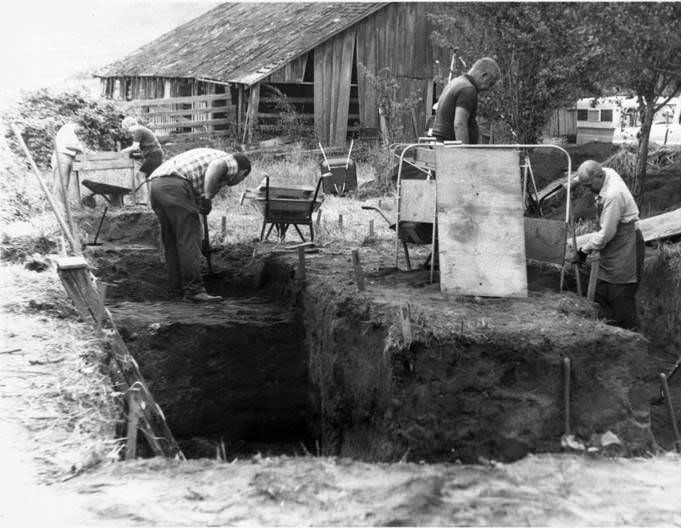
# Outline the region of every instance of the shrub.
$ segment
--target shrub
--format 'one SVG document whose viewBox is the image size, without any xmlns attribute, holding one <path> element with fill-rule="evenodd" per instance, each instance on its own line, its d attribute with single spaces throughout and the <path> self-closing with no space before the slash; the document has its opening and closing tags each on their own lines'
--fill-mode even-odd
<svg viewBox="0 0 681 528">
<path fill-rule="evenodd" d="M 37 165 L 41 167 L 49 166 L 55 134 L 62 125 L 68 122 L 80 123 L 84 131 L 82 139 L 88 147 L 94 150 L 116 150 L 116 142 L 123 142 L 127 139 L 120 126 L 124 111 L 122 104 L 93 97 L 84 91 L 78 90 L 63 92 L 53 92 L 47 89 L 42 89 L 27 93 L 2 117 L 7 124 L 12 123 L 17 125 Z M 16 140 L 8 128 L 6 132 L 9 144 L 12 151 L 24 157 Z"/>
</svg>

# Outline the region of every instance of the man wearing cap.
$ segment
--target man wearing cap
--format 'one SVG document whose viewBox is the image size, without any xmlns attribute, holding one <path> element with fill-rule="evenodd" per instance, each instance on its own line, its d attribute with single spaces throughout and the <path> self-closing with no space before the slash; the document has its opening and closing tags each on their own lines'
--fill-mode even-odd
<svg viewBox="0 0 681 528">
<path fill-rule="evenodd" d="M 150 129 L 139 124 L 135 118 L 127 116 L 123 119 L 121 127 L 126 133 L 132 136 L 133 143 L 120 152 L 131 154 L 136 153 L 140 153 L 142 159 L 142 163 L 138 170 L 138 175 L 137 180 L 139 186 L 143 183 L 163 161 L 163 152 L 160 144 L 156 136 Z"/>
<path fill-rule="evenodd" d="M 501 73 L 498 65 L 494 59 L 487 57 L 477 60 L 467 73 L 451 80 L 444 89 L 438 101 L 436 114 L 432 129 L 432 136 L 439 141 L 460 141 L 465 144 L 477 144 L 479 139 L 478 125 L 476 119 L 478 96 L 479 92 L 488 90 L 499 80 Z"/>
<path fill-rule="evenodd" d="M 595 299 L 602 307 L 606 318 L 614 321 L 617 326 L 634 330 L 638 325 L 635 296 L 643 269 L 644 245 L 642 236 L 637 224 L 639 217 L 639 210 L 630 191 L 621 177 L 615 170 L 605 167 L 593 160 L 587 160 L 581 164 L 577 172 L 577 184 L 586 185 L 596 196 L 596 203 L 599 213 L 600 230 L 591 237 L 578 251 L 585 253 L 600 252 L 598 276 Z"/>
<path fill-rule="evenodd" d="M 209 295 L 206 291 L 200 271 L 201 253 L 201 226 L 199 214 L 206 215 L 211 211 L 211 200 L 222 187 L 237 185 L 251 172 L 251 161 L 241 153 L 230 154 L 220 150 L 205 148 L 196 148 L 174 156 L 159 166 L 150 176 L 150 205 L 159 219 L 171 289 L 177 295 L 184 295 L 184 299 L 196 302 L 220 301 L 221 297 Z"/>
</svg>

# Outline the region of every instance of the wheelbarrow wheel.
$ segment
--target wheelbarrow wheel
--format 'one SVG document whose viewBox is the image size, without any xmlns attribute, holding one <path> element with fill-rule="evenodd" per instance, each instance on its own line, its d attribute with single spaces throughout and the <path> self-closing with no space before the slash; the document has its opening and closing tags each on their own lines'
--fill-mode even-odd
<svg viewBox="0 0 681 528">
<path fill-rule="evenodd" d="M 82 198 L 81 203 L 84 206 L 93 209 L 97 206 L 96 201 L 94 195 L 90 195 Z"/>
</svg>

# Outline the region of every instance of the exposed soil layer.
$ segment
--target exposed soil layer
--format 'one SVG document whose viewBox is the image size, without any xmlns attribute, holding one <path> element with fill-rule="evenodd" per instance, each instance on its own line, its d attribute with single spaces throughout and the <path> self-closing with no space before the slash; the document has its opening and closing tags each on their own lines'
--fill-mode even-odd
<svg viewBox="0 0 681 528">
<path fill-rule="evenodd" d="M 301 328 L 292 311 L 261 298 L 229 299 L 211 306 L 167 302 L 147 303 L 118 303 L 110 309 L 156 399 L 160 402 L 171 429 L 178 438 L 207 437 L 221 438 L 230 450 L 245 442 L 289 442 L 295 444 L 308 438 L 308 425 L 311 421 L 308 380 Z M 215 456 L 215 447 L 208 442 L 194 441 L 183 446 L 193 456 Z"/>
<path fill-rule="evenodd" d="M 477 461 L 479 457 L 513 461 L 531 452 L 556 451 L 565 432 L 562 367 L 565 356 L 572 360 L 571 432 L 598 447 L 600 434 L 610 430 L 623 441 L 622 453 L 635 454 L 655 450 L 654 432 L 667 427 L 663 411 L 650 413 L 649 400 L 658 393 L 657 373 L 664 371 L 666 359 L 640 335 L 603 324 L 595 319 L 593 305 L 571 293 L 557 293 L 558 273 L 549 269 L 530 268 L 531 293 L 528 299 L 444 298 L 425 271 L 404 272 L 391 268 L 391 244 L 379 243 L 362 248 L 362 262 L 367 274 L 367 291 L 357 292 L 348 251 L 328 247 L 307 257 L 307 281 L 301 295 L 295 295 L 294 270 L 297 260 L 293 253 L 252 260 L 252 247 L 234 246 L 214 255 L 214 267 L 224 271 L 210 289 L 229 296 L 226 302 L 204 307 L 170 300 L 162 294 L 166 276 L 155 252 L 92 250 L 101 279 L 127 281 L 113 298 L 140 301 L 140 283 L 151 285 L 143 297 L 156 303 L 119 302 L 111 308 L 177 437 L 213 435 L 233 444 L 273 438 L 288 442 L 319 440 L 323 453 L 373 460 Z"/>
</svg>

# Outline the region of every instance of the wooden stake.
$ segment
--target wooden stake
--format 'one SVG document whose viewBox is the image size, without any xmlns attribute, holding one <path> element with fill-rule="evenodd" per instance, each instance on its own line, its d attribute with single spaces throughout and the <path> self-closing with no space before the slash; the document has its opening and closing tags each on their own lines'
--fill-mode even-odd
<svg viewBox="0 0 681 528">
<path fill-rule="evenodd" d="M 223 244 L 226 237 L 227 225 L 227 221 L 226 216 L 222 216 L 221 221 L 221 239 Z"/>
<path fill-rule="evenodd" d="M 105 311 L 105 301 L 107 284 L 100 281 L 98 281 L 99 297 L 99 303 L 98 310 L 96 314 L 96 329 L 97 333 L 101 332 L 102 328 L 102 319 L 104 315 Z"/>
<path fill-rule="evenodd" d="M 359 291 L 364 291 L 365 287 L 363 271 L 361 267 L 358 250 L 352 250 L 352 260 L 354 271 L 356 284 L 357 284 Z"/>
<path fill-rule="evenodd" d="M 374 238 L 374 220 L 372 219 L 370 220 L 369 221 L 369 238 Z"/>
<path fill-rule="evenodd" d="M 300 284 L 304 283 L 306 278 L 305 259 L 305 247 L 298 247 L 297 251 L 298 253 L 298 260 L 297 279 Z"/>
<path fill-rule="evenodd" d="M 564 418 L 565 422 L 564 429 L 566 437 L 571 434 L 570 417 L 570 394 L 571 372 L 571 361 L 569 357 L 565 357 L 563 360 L 563 370 L 564 392 L 564 410 L 565 414 Z"/>
<path fill-rule="evenodd" d="M 681 435 L 680 435 L 670 393 L 666 375 L 663 372 L 659 375 L 666 402 L 668 412 L 671 423 L 675 441 L 675 447 L 677 452 L 681 452 Z"/>
<path fill-rule="evenodd" d="M 598 276 L 600 259 L 600 255 L 596 252 L 592 257 L 590 273 L 588 286 L 587 293 L 587 299 L 590 301 L 594 301 Z"/>
<path fill-rule="evenodd" d="M 402 330 L 405 348 L 411 345 L 413 339 L 412 334 L 411 319 L 410 308 L 409 303 L 400 307 L 400 314 Z"/>
<path fill-rule="evenodd" d="M 315 224 L 316 222 L 315 230 L 319 230 L 321 224 L 322 214 L 322 209 L 319 209 L 317 215 L 316 220 Z"/>
<path fill-rule="evenodd" d="M 338 219 L 338 226 L 340 231 L 342 232 L 343 230 L 343 215 L 341 214 L 339 214 Z"/>
<path fill-rule="evenodd" d="M 139 427 L 140 409 L 140 389 L 135 386 L 131 386 L 128 390 L 128 412 L 127 435 L 125 460 L 130 460 L 136 458 L 137 438 L 137 432 Z"/>
</svg>

